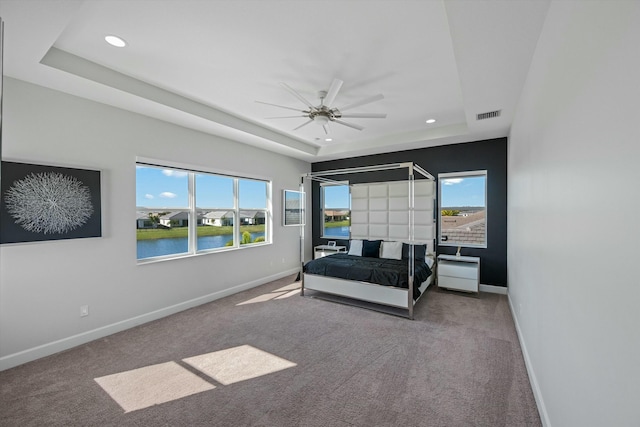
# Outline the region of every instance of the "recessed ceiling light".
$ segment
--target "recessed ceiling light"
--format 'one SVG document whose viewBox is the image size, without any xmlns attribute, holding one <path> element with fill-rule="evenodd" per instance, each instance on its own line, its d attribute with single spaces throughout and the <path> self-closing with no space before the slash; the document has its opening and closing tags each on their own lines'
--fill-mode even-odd
<svg viewBox="0 0 640 427">
<path fill-rule="evenodd" d="M 127 44 L 123 39 L 117 36 L 112 35 L 109 35 L 105 36 L 105 41 L 111 45 L 117 47 L 125 47 Z"/>
<path fill-rule="evenodd" d="M 332 140 L 332 138 L 325 138 L 326 143 L 327 142 L 331 142 Z"/>
<path fill-rule="evenodd" d="M 426 121 L 427 124 L 435 123 L 437 121 L 434 119 L 429 119 L 427 120 Z"/>
</svg>

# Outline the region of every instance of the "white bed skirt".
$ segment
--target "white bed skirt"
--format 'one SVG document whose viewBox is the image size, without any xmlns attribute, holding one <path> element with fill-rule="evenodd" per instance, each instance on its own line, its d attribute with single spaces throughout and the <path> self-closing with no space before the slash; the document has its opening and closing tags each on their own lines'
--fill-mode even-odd
<svg viewBox="0 0 640 427">
<path fill-rule="evenodd" d="M 303 284 L 303 289 L 309 289 L 335 295 L 347 297 L 363 301 L 401 308 L 405 309 L 409 309 L 408 289 L 386 286 L 363 282 L 316 275 L 304 273 Z M 432 282 L 433 273 L 426 281 L 420 284 L 421 297 Z"/>
</svg>

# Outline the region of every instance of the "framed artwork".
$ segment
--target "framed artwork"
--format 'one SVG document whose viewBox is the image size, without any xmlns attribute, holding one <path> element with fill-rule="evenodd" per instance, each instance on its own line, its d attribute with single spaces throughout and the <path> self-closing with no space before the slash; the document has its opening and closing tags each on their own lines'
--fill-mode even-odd
<svg viewBox="0 0 640 427">
<path fill-rule="evenodd" d="M 1 165 L 0 212 L 0 244 L 94 237 L 101 237 L 101 212 L 100 171 L 3 161 Z"/>
<path fill-rule="evenodd" d="M 305 224 L 304 217 L 305 219 L 304 204 L 304 194 L 303 192 L 288 190 L 283 190 L 283 226 L 299 226 Z"/>
</svg>

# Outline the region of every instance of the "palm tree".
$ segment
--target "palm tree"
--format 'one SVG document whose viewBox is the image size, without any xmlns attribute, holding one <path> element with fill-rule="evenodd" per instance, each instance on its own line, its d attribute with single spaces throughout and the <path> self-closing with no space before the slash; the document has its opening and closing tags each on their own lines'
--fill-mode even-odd
<svg viewBox="0 0 640 427">
<path fill-rule="evenodd" d="M 444 209 L 441 211 L 441 215 L 444 216 L 457 216 L 460 212 L 460 210 L 450 209 Z"/>
</svg>

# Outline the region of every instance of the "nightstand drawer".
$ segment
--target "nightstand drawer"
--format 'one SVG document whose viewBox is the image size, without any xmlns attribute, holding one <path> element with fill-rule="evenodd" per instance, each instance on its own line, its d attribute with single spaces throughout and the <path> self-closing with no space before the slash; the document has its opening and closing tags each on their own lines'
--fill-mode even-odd
<svg viewBox="0 0 640 427">
<path fill-rule="evenodd" d="M 446 261 L 440 260 L 438 263 L 438 271 L 439 276 L 445 276 L 458 278 L 465 279 L 470 279 L 476 281 L 478 280 L 478 264 L 474 263 L 457 262 L 451 261 Z"/>
<path fill-rule="evenodd" d="M 465 279 L 456 277 L 444 276 L 441 274 L 439 274 L 438 279 L 438 287 L 458 290 L 463 291 L 474 292 L 478 292 L 478 283 L 476 279 Z"/>
</svg>

